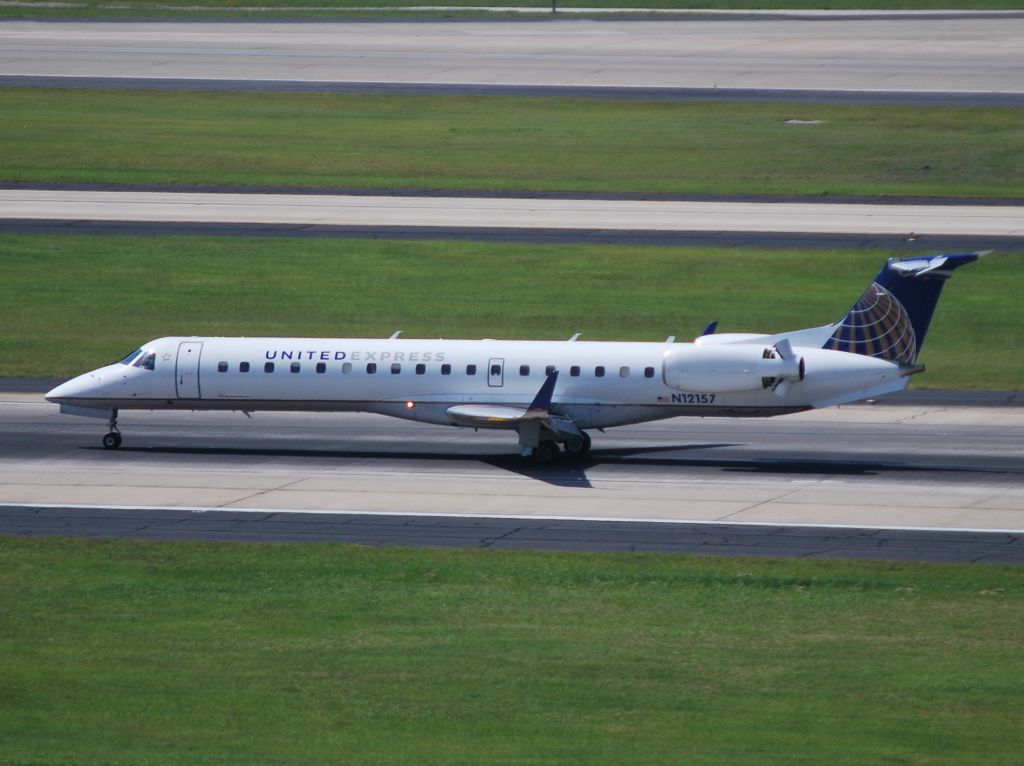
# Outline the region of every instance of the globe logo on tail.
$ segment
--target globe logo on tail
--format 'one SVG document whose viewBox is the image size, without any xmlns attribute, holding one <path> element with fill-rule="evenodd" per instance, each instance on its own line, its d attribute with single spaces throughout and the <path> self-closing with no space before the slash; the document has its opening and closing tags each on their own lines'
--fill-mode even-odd
<svg viewBox="0 0 1024 766">
<path fill-rule="evenodd" d="M 906 309 L 894 295 L 875 281 L 867 289 L 840 324 L 823 348 L 859 354 L 912 365 L 917 357 L 917 343 L 914 330 Z"/>
</svg>

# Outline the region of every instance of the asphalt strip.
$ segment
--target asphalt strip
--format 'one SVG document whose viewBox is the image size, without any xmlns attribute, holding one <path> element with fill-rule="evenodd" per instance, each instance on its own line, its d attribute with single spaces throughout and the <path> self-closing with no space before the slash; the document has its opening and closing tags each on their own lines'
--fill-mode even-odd
<svg viewBox="0 0 1024 766">
<path fill-rule="evenodd" d="M 512 520 L 529 522 L 542 521 L 600 523 L 625 523 L 675 525 L 692 525 L 722 527 L 834 529 L 870 531 L 886 531 L 1024 535 L 1024 529 L 960 528 L 917 526 L 875 526 L 850 524 L 750 522 L 692 519 L 668 519 L 633 517 L 610 517 L 460 513 L 455 515 L 419 512 L 387 512 L 348 510 L 312 510 L 281 508 L 256 508 L 201 506 L 152 506 L 130 505 L 15 503 L 0 502 L 0 508 L 34 508 L 84 510 L 115 510 L 153 512 L 228 513 L 322 515 L 326 516 L 405 517 L 443 520 L 448 519 L 486 519 L 506 521 Z"/>
<path fill-rule="evenodd" d="M 630 553 L 650 552 L 785 558 L 864 559 L 907 562 L 1024 564 L 1024 541 L 1020 531 L 897 527 L 882 528 L 827 525 L 734 523 L 640 519 L 592 519 L 588 517 L 461 515 L 319 511 L 280 509 L 94 506 L 29 504 L 0 504 L 0 534 L 23 536 L 49 536 L 241 543 L 318 543 L 357 544 L 375 547 L 436 547 L 577 552 Z"/>
<path fill-rule="evenodd" d="M 436 96 L 475 96 L 701 102 L 936 106 L 949 107 L 1024 107 L 1024 92 L 1000 91 L 951 91 L 837 90 L 789 88 L 744 88 L 641 86 L 588 86 L 456 83 L 413 83 L 307 80 L 90 76 L 64 75 L 0 75 L 0 87 L 228 92 L 322 93 Z"/>
</svg>

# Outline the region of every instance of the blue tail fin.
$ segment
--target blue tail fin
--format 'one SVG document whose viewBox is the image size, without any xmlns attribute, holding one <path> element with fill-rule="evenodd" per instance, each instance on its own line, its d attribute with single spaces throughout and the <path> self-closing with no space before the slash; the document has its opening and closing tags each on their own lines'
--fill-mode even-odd
<svg viewBox="0 0 1024 766">
<path fill-rule="evenodd" d="M 879 274 L 842 320 L 835 327 L 835 331 L 823 348 L 849 352 L 909 364 L 916 362 L 945 281 L 955 269 L 977 260 L 983 253 L 971 253 L 902 259 L 889 259 Z"/>
</svg>

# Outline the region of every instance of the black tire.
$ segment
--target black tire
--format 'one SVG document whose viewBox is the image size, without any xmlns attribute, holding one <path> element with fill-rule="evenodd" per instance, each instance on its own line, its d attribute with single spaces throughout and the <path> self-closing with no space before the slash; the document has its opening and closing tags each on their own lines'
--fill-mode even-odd
<svg viewBox="0 0 1024 766">
<path fill-rule="evenodd" d="M 535 463 L 539 465 L 548 465 L 554 462 L 559 457 L 559 449 L 557 443 L 550 441 L 543 441 L 533 451 L 533 458 Z"/>
<path fill-rule="evenodd" d="M 102 440 L 103 447 L 106 449 L 116 449 L 120 447 L 122 442 L 121 434 L 114 432 L 110 432 L 105 435 Z"/>
<path fill-rule="evenodd" d="M 589 435 L 582 431 L 580 436 L 571 436 L 563 442 L 563 446 L 567 455 L 573 458 L 580 458 L 585 456 L 589 453 L 591 446 L 591 439 Z"/>
</svg>

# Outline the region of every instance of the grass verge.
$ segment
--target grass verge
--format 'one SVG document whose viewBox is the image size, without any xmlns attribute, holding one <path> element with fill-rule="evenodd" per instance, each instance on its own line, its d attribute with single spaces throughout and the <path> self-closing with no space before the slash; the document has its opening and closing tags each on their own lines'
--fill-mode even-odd
<svg viewBox="0 0 1024 766">
<path fill-rule="evenodd" d="M 15 764 L 409 764 L 791 764 L 798 763 L 1017 764 L 1024 744 L 1024 652 L 1019 627 L 1024 619 L 1024 568 L 746 560 L 654 555 L 607 555 L 368 549 L 338 545 L 240 545 L 0 538 L 0 761 Z"/>
<path fill-rule="evenodd" d="M 216 93 L 25 89 L 0 89 L 0 170 L 3 180 L 275 186 L 676 193 L 1024 197 L 1024 132 L 1015 109 L 654 102 L 585 99 L 314 94 Z M 824 121 L 820 124 L 785 124 L 791 118 Z"/>
<path fill-rule="evenodd" d="M 805 251 L 610 246 L 246 238 L 51 236 L 0 236 L 0 319 L 6 331 L 0 336 L 0 376 L 68 376 L 116 359 L 145 340 L 165 335 L 384 337 L 401 328 L 407 337 L 565 338 L 579 330 L 589 339 L 659 340 L 671 334 L 687 340 L 712 320 L 721 320 L 721 331 L 784 331 L 834 322 L 853 304 L 889 254 L 878 251 Z M 921 359 L 929 368 L 914 384 L 928 387 L 1019 389 L 1024 378 L 1024 329 L 1020 321 L 1018 286 L 1024 282 L 1024 257 L 996 254 L 955 274 L 940 303 Z"/>
</svg>

